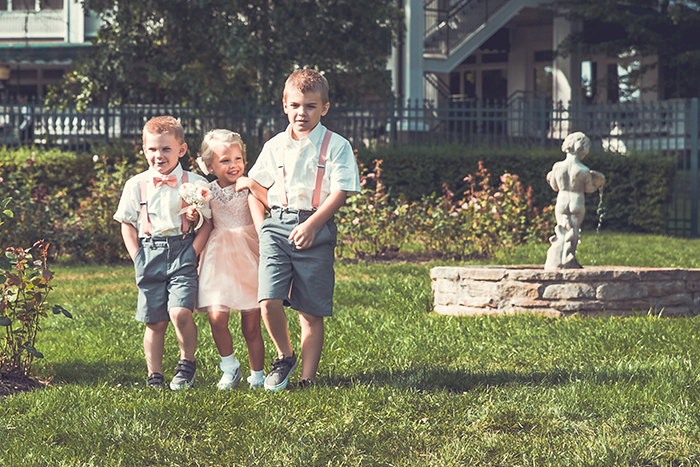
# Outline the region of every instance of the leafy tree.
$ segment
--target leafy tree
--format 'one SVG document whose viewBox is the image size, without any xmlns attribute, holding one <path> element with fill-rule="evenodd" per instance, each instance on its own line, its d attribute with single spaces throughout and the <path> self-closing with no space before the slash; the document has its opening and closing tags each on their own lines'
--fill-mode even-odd
<svg viewBox="0 0 700 467">
<path fill-rule="evenodd" d="M 393 33 L 400 25 L 400 15 L 392 0 L 176 0 L 85 0 L 83 6 L 97 13 L 103 22 L 90 53 L 80 60 L 59 86 L 51 90 L 46 103 L 63 105 L 75 103 L 82 105 L 106 99 L 115 104 L 145 102 L 162 99 L 197 105 L 217 105 L 246 95 L 261 103 L 279 101 L 285 77 L 294 69 L 308 67 L 324 72 L 334 92 L 350 89 L 356 92 L 371 90 L 380 94 L 388 93 L 391 85 L 385 69 Z"/>
<path fill-rule="evenodd" d="M 659 97 L 663 99 L 681 97 L 700 97 L 700 33 L 700 2 L 693 0 L 672 1 L 668 0 L 555 0 L 550 5 L 570 19 L 582 21 L 584 25 L 582 32 L 570 35 L 556 53 L 566 54 L 579 49 L 584 55 L 602 53 L 619 57 L 632 55 L 657 56 L 657 62 L 641 67 L 627 78 L 635 82 L 642 74 L 654 69 L 659 69 Z"/>
</svg>

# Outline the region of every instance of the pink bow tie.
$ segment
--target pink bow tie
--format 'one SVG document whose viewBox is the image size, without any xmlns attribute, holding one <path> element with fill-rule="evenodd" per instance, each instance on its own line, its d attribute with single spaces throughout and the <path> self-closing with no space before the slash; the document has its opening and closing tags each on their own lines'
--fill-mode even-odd
<svg viewBox="0 0 700 467">
<path fill-rule="evenodd" d="M 177 188 L 177 177 L 174 175 L 167 175 L 169 176 L 159 177 L 154 177 L 153 180 L 154 185 L 156 188 L 160 188 L 164 183 L 173 188 Z"/>
</svg>

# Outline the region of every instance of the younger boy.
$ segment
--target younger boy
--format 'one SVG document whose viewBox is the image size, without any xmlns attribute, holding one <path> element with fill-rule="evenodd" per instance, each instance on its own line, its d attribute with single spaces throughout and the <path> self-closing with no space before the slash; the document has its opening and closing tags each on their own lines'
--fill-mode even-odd
<svg viewBox="0 0 700 467">
<path fill-rule="evenodd" d="M 298 311 L 301 327 L 301 348 L 302 366 L 300 386 L 314 385 L 324 339 L 324 317 L 332 315 L 334 280 L 333 265 L 337 231 L 333 217 L 349 195 L 359 192 L 360 184 L 357 166 L 349 141 L 327 130 L 319 121 L 329 110 L 328 84 L 325 78 L 316 71 L 304 69 L 292 73 L 286 81 L 283 97 L 283 107 L 289 122 L 286 131 L 275 136 L 265 144 L 247 180 L 236 189 L 248 187 L 271 208 L 271 216 L 263 222 L 260 232 L 260 260 L 258 294 L 264 323 L 279 353 L 263 385 L 267 390 L 276 391 L 286 388 L 291 372 L 297 367 L 297 357 L 292 349 L 283 305 Z"/>
<path fill-rule="evenodd" d="M 135 267 L 135 275 L 138 288 L 138 302 L 136 320 L 146 323 L 143 345 L 148 371 L 147 385 L 159 389 L 164 383 L 162 368 L 165 334 L 169 321 L 172 320 L 180 349 L 180 358 L 169 388 L 176 390 L 191 387 L 196 373 L 195 354 L 197 331 L 192 315 L 197 291 L 197 271 L 198 257 L 212 228 L 207 221 L 196 235 L 186 234 L 189 222 L 180 213 L 183 203 L 178 187 L 185 182 L 206 181 L 203 177 L 182 170 L 178 160 L 187 152 L 183 128 L 172 116 L 154 117 L 143 127 L 143 151 L 149 165 L 149 170 L 133 177 L 126 182 L 114 220 L 120 221 L 123 240 Z"/>
</svg>

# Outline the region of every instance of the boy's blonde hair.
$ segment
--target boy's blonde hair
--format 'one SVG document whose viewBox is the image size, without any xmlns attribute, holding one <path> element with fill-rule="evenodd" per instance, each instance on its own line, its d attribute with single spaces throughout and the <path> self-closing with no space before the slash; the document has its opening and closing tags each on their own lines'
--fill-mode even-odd
<svg viewBox="0 0 700 467">
<path fill-rule="evenodd" d="M 286 102 L 288 91 L 291 89 L 295 89 L 299 91 L 303 94 L 310 92 L 318 93 L 320 96 L 324 105 L 329 102 L 329 86 L 325 77 L 315 70 L 307 69 L 302 69 L 292 73 L 286 80 L 283 95 L 283 100 Z"/>
<path fill-rule="evenodd" d="M 215 150 L 223 146 L 229 146 L 238 145 L 244 158 L 244 163 L 246 163 L 246 149 L 241 137 L 238 133 L 223 129 L 216 129 L 210 131 L 205 135 L 200 147 L 201 159 L 205 165 L 209 172 L 211 172 L 211 164 L 213 160 Z"/>
<path fill-rule="evenodd" d="M 146 134 L 159 135 L 172 134 L 180 144 L 184 143 L 184 130 L 181 124 L 173 116 L 159 116 L 151 118 L 144 126 L 142 137 L 144 145 L 146 141 Z"/>
</svg>

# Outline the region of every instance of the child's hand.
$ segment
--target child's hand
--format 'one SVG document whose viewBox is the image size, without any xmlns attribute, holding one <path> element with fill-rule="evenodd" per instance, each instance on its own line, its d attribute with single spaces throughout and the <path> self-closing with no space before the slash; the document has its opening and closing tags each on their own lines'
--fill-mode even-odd
<svg viewBox="0 0 700 467">
<path fill-rule="evenodd" d="M 197 224 L 199 218 L 199 214 L 197 210 L 196 210 L 194 206 L 190 206 L 185 214 L 185 217 L 189 222 Z"/>
<path fill-rule="evenodd" d="M 315 238 L 316 229 L 307 222 L 305 222 L 296 226 L 289 235 L 288 239 L 293 241 L 296 248 L 301 250 L 311 247 Z"/>
<path fill-rule="evenodd" d="M 247 188 L 248 189 L 252 191 L 253 184 L 253 180 L 247 177 L 243 176 L 240 176 L 236 181 L 235 189 L 238 193 L 239 192 Z"/>
</svg>

